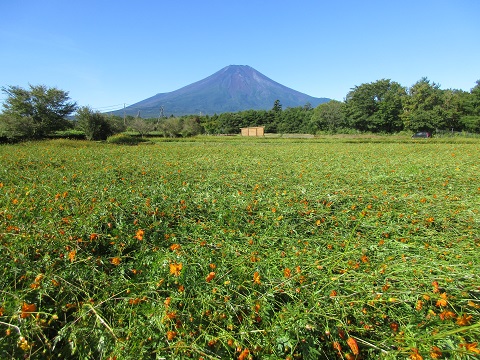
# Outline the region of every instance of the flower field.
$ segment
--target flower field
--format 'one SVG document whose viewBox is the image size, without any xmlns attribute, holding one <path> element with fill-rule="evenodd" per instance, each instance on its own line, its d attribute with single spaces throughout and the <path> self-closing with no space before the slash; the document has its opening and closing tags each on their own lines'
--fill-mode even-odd
<svg viewBox="0 0 480 360">
<path fill-rule="evenodd" d="M 416 141 L 408 139 L 376 142 L 341 139 L 245 139 L 220 137 L 127 146 L 92 142 L 59 140 L 0 146 L 0 359 L 17 359 L 251 359 L 472 359 L 480 357 L 480 142 Z"/>
</svg>

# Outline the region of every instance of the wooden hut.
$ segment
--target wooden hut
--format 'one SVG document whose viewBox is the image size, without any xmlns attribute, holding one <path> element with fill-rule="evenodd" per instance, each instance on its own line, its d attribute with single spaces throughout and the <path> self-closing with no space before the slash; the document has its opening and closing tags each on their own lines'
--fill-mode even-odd
<svg viewBox="0 0 480 360">
<path fill-rule="evenodd" d="M 244 128 L 241 128 L 241 135 L 244 136 L 256 136 L 254 137 L 264 136 L 264 127 L 248 127 Z"/>
</svg>

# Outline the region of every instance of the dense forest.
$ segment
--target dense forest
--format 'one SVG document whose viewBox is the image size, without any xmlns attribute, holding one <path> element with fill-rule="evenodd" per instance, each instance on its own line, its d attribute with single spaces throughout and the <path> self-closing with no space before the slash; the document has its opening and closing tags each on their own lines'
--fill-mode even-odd
<svg viewBox="0 0 480 360">
<path fill-rule="evenodd" d="M 30 90 L 14 86 L 1 89 L 7 95 L 0 118 L 0 140 L 40 138 L 64 132 L 93 140 L 101 140 L 120 132 L 134 131 L 143 136 L 150 134 L 168 137 L 183 137 L 201 134 L 239 134 L 242 127 L 255 126 L 265 126 L 265 133 L 307 133 L 311 134 L 328 133 L 350 133 L 354 132 L 389 133 L 427 131 L 432 133 L 449 132 L 459 132 L 480 133 L 480 79 L 469 92 L 461 90 L 441 89 L 439 85 L 424 77 L 408 88 L 388 79 L 362 84 L 351 89 L 343 101 L 333 100 L 313 108 L 309 103 L 301 107 L 283 108 L 279 100 L 275 101 L 270 110 L 252 110 L 203 116 L 197 115 L 178 117 L 173 116 L 153 119 L 145 119 L 128 116 L 123 117 L 97 112 L 86 106 L 78 107 L 76 103 L 71 101 L 67 92 L 54 88 L 30 85 Z"/>
</svg>

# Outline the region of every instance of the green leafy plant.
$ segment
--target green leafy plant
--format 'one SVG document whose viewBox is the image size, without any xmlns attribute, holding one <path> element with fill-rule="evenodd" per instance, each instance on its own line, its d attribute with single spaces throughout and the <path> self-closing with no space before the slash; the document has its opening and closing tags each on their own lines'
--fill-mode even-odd
<svg viewBox="0 0 480 360">
<path fill-rule="evenodd" d="M 111 136 L 107 138 L 107 143 L 113 144 L 126 145 L 136 145 L 142 142 L 145 142 L 149 140 L 135 136 L 124 134 L 117 134 Z"/>
<path fill-rule="evenodd" d="M 471 359 L 479 356 L 480 318 L 478 203 L 478 139 L 457 143 L 441 141 L 417 142 L 407 138 L 381 142 L 334 137 L 318 139 L 243 139 L 211 137 L 133 147 L 86 141 L 54 140 L 0 146 L 0 264 L 0 358 L 96 358 L 113 359 L 164 358 L 242 359 L 395 358 L 425 359 L 430 358 Z"/>
</svg>

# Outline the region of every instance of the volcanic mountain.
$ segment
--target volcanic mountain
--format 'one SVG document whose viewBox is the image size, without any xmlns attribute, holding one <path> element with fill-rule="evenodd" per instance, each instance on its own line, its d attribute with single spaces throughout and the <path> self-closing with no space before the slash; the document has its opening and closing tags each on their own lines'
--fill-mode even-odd
<svg viewBox="0 0 480 360">
<path fill-rule="evenodd" d="M 171 92 L 158 94 L 134 104 L 116 112 L 119 116 L 124 114 L 135 116 L 139 114 L 143 118 L 158 117 L 162 107 L 165 116 L 173 115 L 177 116 L 195 114 L 218 114 L 226 112 L 235 112 L 252 109 L 257 110 L 267 110 L 272 108 L 275 101 L 279 100 L 284 108 L 302 106 L 308 103 L 314 107 L 322 103 L 329 102 L 329 98 L 316 98 L 291 89 L 272 80 L 249 66 L 243 65 L 230 65 L 211 75 L 201 80 Z"/>
</svg>

